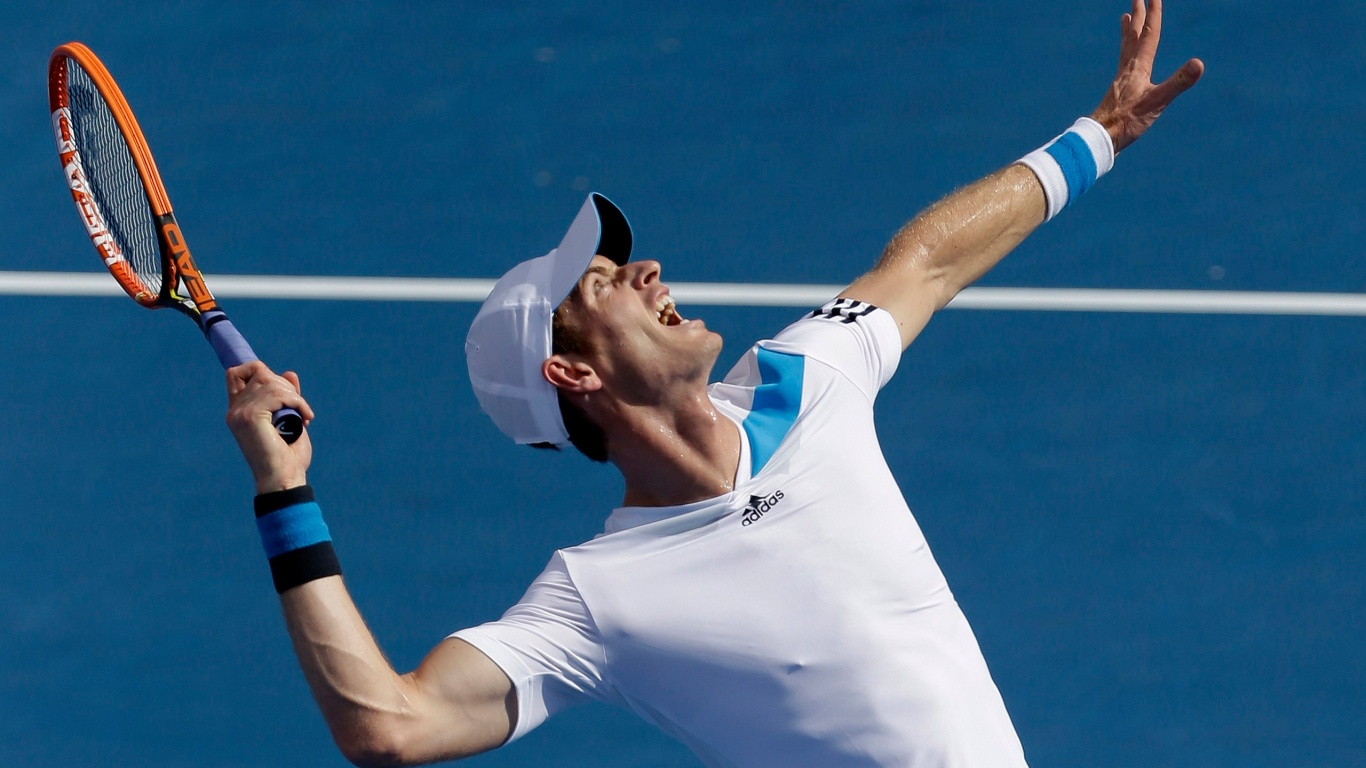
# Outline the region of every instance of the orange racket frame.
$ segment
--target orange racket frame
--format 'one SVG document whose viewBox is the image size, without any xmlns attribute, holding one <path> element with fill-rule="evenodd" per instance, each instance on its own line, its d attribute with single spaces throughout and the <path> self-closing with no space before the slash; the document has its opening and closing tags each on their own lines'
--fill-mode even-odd
<svg viewBox="0 0 1366 768">
<path fill-rule="evenodd" d="M 49 60 L 49 96 L 53 128 L 64 176 L 87 233 L 103 261 L 124 291 L 144 308 L 171 307 L 194 319 L 225 369 L 258 359 L 251 347 L 228 319 L 207 287 L 187 247 L 146 140 L 126 100 L 113 77 L 90 49 L 76 41 L 56 47 Z M 133 163 L 145 191 L 157 237 L 162 283 L 154 293 L 123 253 L 90 186 L 73 128 L 67 62 L 75 62 L 88 76 L 103 99 L 128 148 Z M 293 408 L 285 407 L 273 413 L 272 421 L 284 442 L 293 443 L 304 431 L 303 417 Z M 189 293 L 188 297 L 179 294 L 180 285 Z"/>
<path fill-rule="evenodd" d="M 144 306 L 151 308 L 170 306 L 194 316 L 218 308 L 217 302 L 205 284 L 184 240 L 150 150 L 134 115 L 116 82 L 96 55 L 86 46 L 77 41 L 56 47 L 49 60 L 49 97 L 54 131 L 60 159 L 69 188 L 92 242 L 109 270 L 128 295 Z M 145 190 L 161 244 L 163 281 L 160 292 L 150 290 L 122 254 L 118 244 L 110 234 L 103 215 L 91 194 L 72 133 L 66 64 L 67 59 L 74 61 L 86 72 L 107 104 L 132 156 L 133 162 Z M 176 287 L 182 283 L 190 296 L 181 296 Z"/>
</svg>

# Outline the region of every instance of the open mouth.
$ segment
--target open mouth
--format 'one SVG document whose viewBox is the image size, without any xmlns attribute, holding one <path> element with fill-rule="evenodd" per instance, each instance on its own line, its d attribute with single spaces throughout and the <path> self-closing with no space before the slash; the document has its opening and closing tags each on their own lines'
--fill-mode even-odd
<svg viewBox="0 0 1366 768">
<path fill-rule="evenodd" d="M 665 326 L 676 326 L 682 324 L 685 320 L 677 313 L 674 300 L 669 295 L 663 295 L 656 302 L 655 309 L 659 323 Z"/>
</svg>

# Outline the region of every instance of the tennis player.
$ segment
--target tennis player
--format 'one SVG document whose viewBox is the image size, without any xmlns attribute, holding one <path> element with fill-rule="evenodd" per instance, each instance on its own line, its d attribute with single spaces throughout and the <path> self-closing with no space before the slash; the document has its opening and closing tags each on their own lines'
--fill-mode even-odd
<svg viewBox="0 0 1366 768">
<path fill-rule="evenodd" d="M 1173 99 L 1198 81 L 1204 65 L 1193 58 L 1159 86 L 1149 81 L 1161 25 L 1161 0 L 1136 0 L 1123 19 L 1119 73 L 1097 109 L 1043 148 L 934 204 L 899 231 L 874 267 L 831 302 L 749 350 L 720 383 L 707 384 L 722 342 L 702 321 L 682 318 L 654 261 L 630 261 L 632 238 L 625 216 L 603 196 L 591 194 L 555 251 L 515 266 L 498 282 L 474 321 L 465 344 L 471 380 L 482 407 L 509 438 L 530 445 L 574 445 L 592 459 L 612 462 L 625 478 L 625 498 L 593 540 L 555 553 L 521 600 L 498 621 L 457 632 L 439 644 L 413 673 L 392 670 L 353 605 L 305 474 L 312 454 L 308 437 L 289 447 L 271 431 L 271 412 L 288 405 L 312 418 L 292 372 L 278 377 L 258 362 L 230 369 L 228 422 L 256 478 L 258 521 L 295 650 L 318 703 L 344 755 L 359 765 L 415 764 L 472 755 L 515 740 L 561 709 L 588 699 L 618 703 L 685 743 L 709 766 L 941 766 L 995 768 L 1026 765 L 1022 747 L 971 631 L 881 455 L 873 425 L 873 401 L 931 315 L 1111 169 L 1115 155 L 1144 133 Z"/>
</svg>

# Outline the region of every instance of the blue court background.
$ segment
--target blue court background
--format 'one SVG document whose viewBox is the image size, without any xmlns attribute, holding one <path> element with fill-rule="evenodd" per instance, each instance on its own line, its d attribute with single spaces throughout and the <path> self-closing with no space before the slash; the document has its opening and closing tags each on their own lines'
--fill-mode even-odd
<svg viewBox="0 0 1366 768">
<path fill-rule="evenodd" d="M 206 272 L 487 277 L 553 246 L 589 188 L 610 194 L 634 222 L 638 254 L 663 260 L 665 280 L 846 282 L 871 263 L 899 224 L 938 196 L 1036 147 L 1092 108 L 1112 75 L 1121 2 L 679 3 L 300 3 L 44 3 L 0 8 L 0 269 L 98 270 L 63 188 L 48 125 L 44 77 L 49 49 L 71 38 L 87 42 L 114 71 L 147 133 L 188 238 Z M 912 348 L 878 403 L 882 445 L 985 651 L 1034 766 L 1366 766 L 1362 485 L 1366 325 L 1360 319 L 944 312 Z M 12 766 L 234 766 L 341 765 L 293 661 L 251 521 L 249 478 L 222 423 L 221 373 L 188 322 L 117 299 L 0 297 L 0 763 Z M 1366 291 L 1362 4 L 1171 1 L 1158 69 L 1164 76 L 1192 54 L 1206 59 L 1208 75 L 1081 201 L 983 280 L 983 285 Z M 621 489 L 611 470 L 504 444 L 470 397 L 460 347 L 473 305 L 236 300 L 227 307 L 267 361 L 298 370 L 318 415 L 312 474 L 359 605 L 396 666 L 409 669 L 447 632 L 498 616 L 555 549 L 592 536 Z M 559 717 L 510 748 L 468 762 L 476 766 L 691 766 L 687 751 L 620 711 L 590 706 Z M 726 335 L 723 364 L 797 316 L 797 310 L 682 308 Z"/>
</svg>

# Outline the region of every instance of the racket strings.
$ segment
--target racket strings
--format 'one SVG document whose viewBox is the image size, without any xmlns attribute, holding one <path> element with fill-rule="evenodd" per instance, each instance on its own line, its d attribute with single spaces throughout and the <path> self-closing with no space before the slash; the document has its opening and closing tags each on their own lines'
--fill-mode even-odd
<svg viewBox="0 0 1366 768">
<path fill-rule="evenodd" d="M 156 230 L 147 194 L 127 144 L 107 103 L 85 71 L 74 60 L 67 62 L 69 100 L 73 137 L 90 190 L 110 232 L 130 266 L 152 293 L 159 293 L 162 285 L 162 265 Z"/>
</svg>

